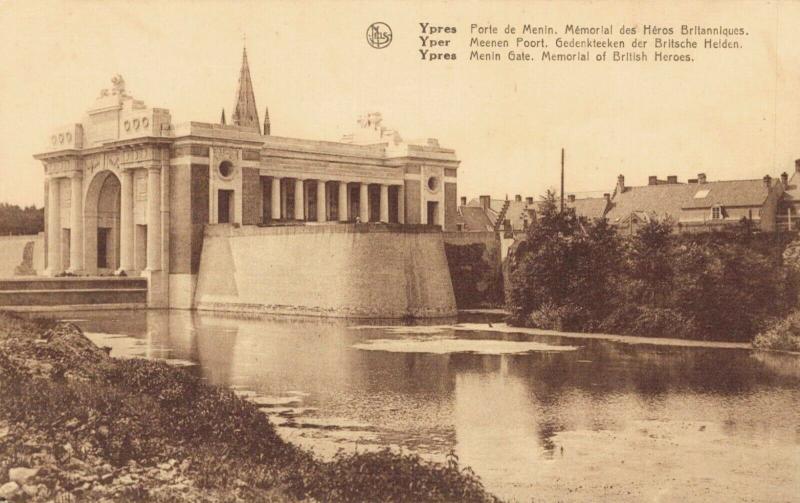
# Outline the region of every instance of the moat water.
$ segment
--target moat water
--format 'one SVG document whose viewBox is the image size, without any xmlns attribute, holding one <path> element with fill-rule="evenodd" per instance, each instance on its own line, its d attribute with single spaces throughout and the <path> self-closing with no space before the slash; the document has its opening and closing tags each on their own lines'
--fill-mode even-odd
<svg viewBox="0 0 800 503">
<path fill-rule="evenodd" d="M 465 318 L 451 323 L 410 326 L 337 320 L 274 318 L 245 319 L 180 311 L 101 311 L 58 315 L 76 322 L 96 343 L 112 347 L 113 356 L 159 358 L 188 368 L 214 384 L 228 386 L 257 405 L 273 420 L 283 438 L 314 450 L 321 457 L 330 457 L 338 450 L 393 448 L 441 461 L 452 450 L 462 465 L 472 467 L 491 491 L 508 500 L 527 501 L 800 501 L 800 356 L 752 351 L 737 345 L 707 347 L 644 343 L 636 339 L 609 340 L 522 333 L 486 319 Z"/>
</svg>

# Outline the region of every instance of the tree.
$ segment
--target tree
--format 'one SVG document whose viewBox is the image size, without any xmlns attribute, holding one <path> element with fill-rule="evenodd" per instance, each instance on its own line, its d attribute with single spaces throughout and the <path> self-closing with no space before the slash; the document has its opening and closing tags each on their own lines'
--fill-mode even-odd
<svg viewBox="0 0 800 503">
<path fill-rule="evenodd" d="M 665 297 L 668 293 L 673 273 L 669 254 L 670 242 L 673 226 L 670 220 L 660 221 L 652 219 L 639 228 L 633 238 L 629 239 L 625 255 L 625 270 L 629 279 L 628 288 L 625 293 L 626 301 L 637 302 L 663 307 L 665 303 Z"/>
<path fill-rule="evenodd" d="M 610 283 L 616 274 L 619 254 L 619 242 L 612 228 L 604 221 L 590 222 L 587 218 L 577 216 L 572 208 L 567 208 L 562 212 L 558 210 L 555 194 L 549 191 L 539 205 L 536 220 L 529 226 L 524 239 L 516 248 L 510 266 L 509 304 L 512 322 L 526 323 L 531 314 L 541 309 L 558 309 L 559 326 L 570 329 L 585 328 L 585 321 L 604 315 L 609 306 Z"/>
<path fill-rule="evenodd" d="M 673 222 L 650 220 L 634 236 L 621 238 L 605 220 L 590 221 L 576 216 L 572 210 L 558 211 L 554 194 L 548 192 L 539 207 L 539 217 L 529 228 L 523 241 L 518 244 L 509 260 L 508 305 L 511 323 L 538 327 L 650 336 L 749 341 L 772 318 L 787 315 L 798 299 L 798 273 L 783 265 L 781 255 L 784 245 L 779 236 L 762 236 L 734 233 L 672 234 Z"/>
<path fill-rule="evenodd" d="M 692 243 L 675 247 L 672 258 L 676 273 L 670 288 L 670 304 L 677 310 L 695 320 L 698 332 L 697 337 L 705 339 L 743 340 L 749 341 L 769 318 L 787 313 L 791 308 L 796 295 L 787 271 L 781 267 L 777 267 L 766 257 L 743 245 L 731 242 L 716 243 Z"/>
<path fill-rule="evenodd" d="M 6 203 L 0 203 L 0 235 L 17 235 L 36 234 L 44 229 L 44 212 L 43 208 L 39 209 L 32 205 L 24 208 Z"/>
</svg>

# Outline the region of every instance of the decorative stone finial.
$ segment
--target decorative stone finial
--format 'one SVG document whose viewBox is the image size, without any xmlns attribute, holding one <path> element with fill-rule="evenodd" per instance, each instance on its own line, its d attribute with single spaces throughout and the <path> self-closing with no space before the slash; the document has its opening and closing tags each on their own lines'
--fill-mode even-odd
<svg viewBox="0 0 800 503">
<path fill-rule="evenodd" d="M 100 94 L 100 98 L 111 96 L 127 97 L 124 78 L 120 74 L 116 74 L 111 78 L 112 85 L 111 89 L 106 88 L 101 90 Z"/>
<path fill-rule="evenodd" d="M 361 127 L 366 129 L 370 129 L 379 130 L 382 120 L 382 114 L 379 112 L 370 112 L 358 118 L 358 122 Z"/>
<path fill-rule="evenodd" d="M 111 80 L 113 87 L 112 94 L 124 96 L 125 94 L 125 82 L 123 77 L 119 74 L 115 74 Z"/>
</svg>

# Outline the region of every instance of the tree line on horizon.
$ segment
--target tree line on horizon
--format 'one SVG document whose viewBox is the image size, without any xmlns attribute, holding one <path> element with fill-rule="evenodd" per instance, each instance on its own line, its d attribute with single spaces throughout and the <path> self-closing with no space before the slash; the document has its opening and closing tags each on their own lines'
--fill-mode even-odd
<svg viewBox="0 0 800 503">
<path fill-rule="evenodd" d="M 44 230 L 44 208 L 38 208 L 34 205 L 22 207 L 18 205 L 7 203 L 0 203 L 0 235 L 27 235 L 36 234 Z"/>
</svg>

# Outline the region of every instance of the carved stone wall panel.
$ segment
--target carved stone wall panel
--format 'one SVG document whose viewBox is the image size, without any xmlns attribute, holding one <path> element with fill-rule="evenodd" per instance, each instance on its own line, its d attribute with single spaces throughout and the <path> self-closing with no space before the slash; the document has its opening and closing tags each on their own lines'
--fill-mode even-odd
<svg viewBox="0 0 800 503">
<path fill-rule="evenodd" d="M 100 169 L 103 164 L 103 160 L 101 155 L 93 155 L 86 157 L 83 161 L 84 167 L 84 171 L 87 176 L 90 176 L 94 173 Z"/>
<path fill-rule="evenodd" d="M 79 169 L 78 158 L 68 159 L 50 160 L 45 165 L 47 175 L 66 176 Z"/>
<path fill-rule="evenodd" d="M 104 154 L 104 163 L 105 169 L 113 170 L 117 168 L 121 159 L 120 154 L 116 152 L 113 152 Z"/>
<path fill-rule="evenodd" d="M 241 150 L 236 148 L 226 147 L 213 147 L 214 158 L 217 163 L 221 162 L 224 160 L 229 160 L 233 162 L 240 160 L 241 156 Z"/>
</svg>

